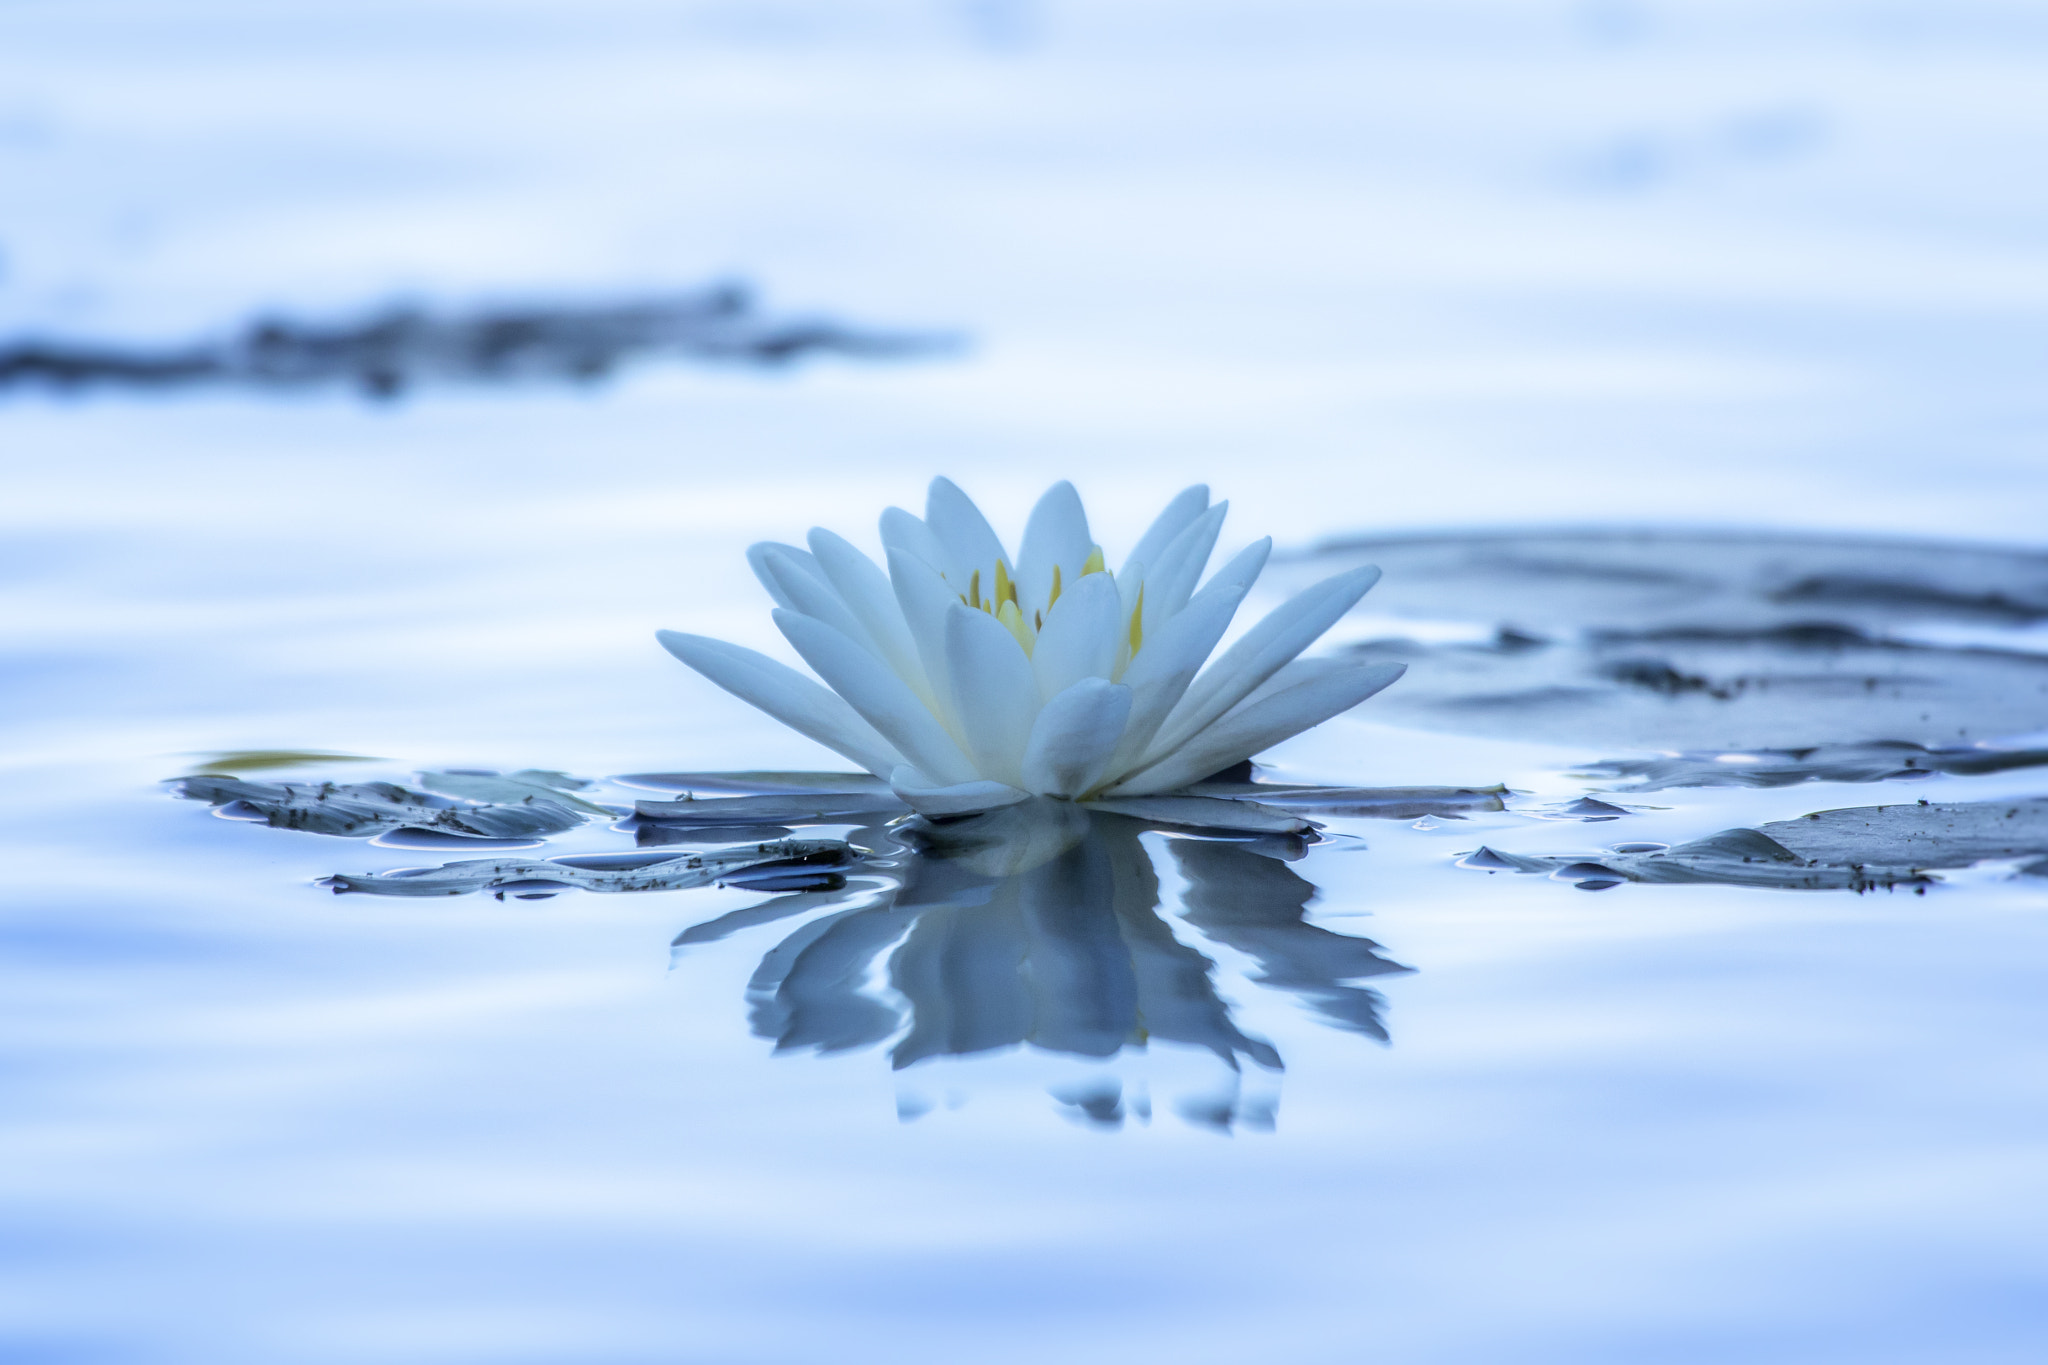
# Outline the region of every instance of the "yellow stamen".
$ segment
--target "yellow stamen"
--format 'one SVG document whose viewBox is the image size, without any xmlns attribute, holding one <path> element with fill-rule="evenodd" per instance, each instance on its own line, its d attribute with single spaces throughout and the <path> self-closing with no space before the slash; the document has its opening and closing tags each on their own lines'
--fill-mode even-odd
<svg viewBox="0 0 2048 1365">
<path fill-rule="evenodd" d="M 1033 652 L 1033 639 L 1029 628 L 1025 623 L 1020 609 L 1014 600 L 1004 601 L 995 613 L 996 619 L 1010 631 L 1028 656 Z"/>
<path fill-rule="evenodd" d="M 1142 621 L 1144 598 L 1144 585 L 1141 583 L 1138 595 L 1130 620 L 1129 635 L 1130 649 L 1133 656 L 1140 650 L 1142 642 Z"/>
<path fill-rule="evenodd" d="M 1047 610 L 1056 603 L 1062 592 L 1061 568 L 1056 563 L 1053 568 L 1052 584 L 1047 603 Z"/>
<path fill-rule="evenodd" d="M 1098 545 L 1091 548 L 1091 552 L 1084 564 L 1081 571 L 1083 575 L 1102 572 L 1106 572 L 1106 561 L 1102 548 Z"/>
<path fill-rule="evenodd" d="M 968 605 L 979 610 L 982 606 L 980 591 L 980 572 L 978 568 L 972 572 L 968 597 Z"/>
<path fill-rule="evenodd" d="M 999 604 L 1005 601 L 1016 603 L 1017 598 L 1015 585 L 1007 570 L 1007 566 L 1000 558 L 995 565 L 995 590 L 992 600 Z"/>
</svg>

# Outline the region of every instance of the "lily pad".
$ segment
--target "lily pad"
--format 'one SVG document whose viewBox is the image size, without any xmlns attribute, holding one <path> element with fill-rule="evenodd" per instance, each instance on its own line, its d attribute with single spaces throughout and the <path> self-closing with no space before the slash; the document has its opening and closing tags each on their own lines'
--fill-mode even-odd
<svg viewBox="0 0 2048 1365">
<path fill-rule="evenodd" d="M 444 311 L 397 303 L 351 318 L 314 321 L 259 316 L 233 336 L 207 337 L 161 346 L 23 338 L 0 343 L 0 389 L 35 384 L 65 390 L 111 387 L 151 389 L 230 384 L 269 389 L 298 389 L 345 383 L 374 398 L 390 398 L 425 383 L 523 384 L 597 381 L 636 360 L 663 355 L 714 363 L 780 367 L 820 353 L 865 359 L 909 358 L 954 351 L 961 339 L 949 334 L 872 330 L 815 318 L 764 316 L 750 288 L 725 282 L 695 292 L 600 303 L 538 303 Z"/>
<path fill-rule="evenodd" d="M 1366 605 L 1369 612 L 1440 621 L 1484 621 L 1534 633 L 1700 627 L 1747 632 L 1823 621 L 1871 631 L 1931 622 L 2010 627 L 2048 620 L 2048 553 L 2039 549 L 1913 539 L 1752 530 L 1589 528 L 1491 529 L 1327 540 L 1303 558 L 1318 574 L 1355 563 L 1377 563 L 1384 575 Z"/>
<path fill-rule="evenodd" d="M 1207 782 L 1190 787 L 1187 794 L 1254 802 L 1291 811 L 1340 816 L 1406 820 L 1427 816 L 1455 818 L 1467 813 L 1505 810 L 1506 786 L 1361 788 L 1250 782 Z"/>
<path fill-rule="evenodd" d="M 891 791 L 887 783 L 867 772 L 737 771 L 713 772 L 636 773 L 619 776 L 612 780 L 624 786 L 676 793 L 705 792 L 764 795 L 821 793 L 832 794 L 886 794 Z"/>
<path fill-rule="evenodd" d="M 1377 562 L 1385 575 L 1365 608 L 1372 613 L 1492 629 L 1488 643 L 1386 638 L 1356 646 L 1361 657 L 1409 664 L 1407 676 L 1373 702 L 1374 717 L 1423 729 L 1629 750 L 1706 751 L 1810 750 L 1817 746 L 1898 743 L 1937 748 L 2048 729 L 2048 658 L 2021 629 L 2048 620 L 2048 554 L 2038 549 L 1782 532 L 1609 529 L 1495 530 L 1363 538 L 1325 544 L 1302 565 L 1319 573 L 1355 563 Z"/>
<path fill-rule="evenodd" d="M 818 796 L 804 795 L 761 795 L 699 800 L 635 802 L 637 814 L 643 819 L 692 826 L 783 824 L 788 825 L 863 822 L 879 817 L 890 818 L 908 813 L 909 807 L 885 789 L 880 793 L 841 793 Z"/>
<path fill-rule="evenodd" d="M 1793 750 L 1711 751 L 1599 762 L 1583 767 L 1580 776 L 1629 781 L 1629 790 L 1648 791 L 1678 787 L 1729 786 L 1775 788 L 1807 781 L 1860 782 L 1921 777 L 1934 774 L 1977 775 L 2048 764 L 2048 748 L 1998 749 L 1975 747 L 1932 748 L 1903 741 L 1818 746 Z"/>
<path fill-rule="evenodd" d="M 1121 798 L 1083 803 L 1089 809 L 1127 816 L 1153 827 L 1291 834 L 1311 830 L 1311 823 L 1296 814 L 1249 799 L 1222 799 L 1210 795 L 1172 795 Z"/>
<path fill-rule="evenodd" d="M 1594 861 L 1578 857 L 1532 857 L 1483 848 L 1458 860 L 1461 866 L 1482 871 L 1551 875 L 1593 889 L 1625 880 L 1649 883 L 1705 882 L 1786 889 L 1868 889 L 1928 883 L 1927 870 L 1962 868 L 1981 862 L 2048 853 L 2048 796 L 2011 801 L 1951 803 L 1918 802 L 1820 811 L 1799 819 L 1723 831 L 1692 843 L 1647 851 L 1614 850 Z"/>
<path fill-rule="evenodd" d="M 193 769 L 196 774 L 233 774 L 335 763 L 355 763 L 381 761 L 371 756 L 316 750 L 263 749 L 222 751 L 200 756 L 203 760 Z"/>
<path fill-rule="evenodd" d="M 649 858 L 641 854 L 546 860 L 514 859 L 465 860 L 427 869 L 412 869 L 380 874 L 338 874 L 321 880 L 336 891 L 395 896 L 458 895 L 480 890 L 546 892 L 574 889 L 611 893 L 685 889 L 707 885 L 751 868 L 771 866 L 838 866 L 853 859 L 849 846 L 835 840 L 787 840 L 740 848 Z"/>
<path fill-rule="evenodd" d="M 1377 716 L 1425 729 L 1623 749 L 1729 750 L 1810 749 L 1821 745 L 1895 743 L 1932 747 L 2048 729 L 2048 655 L 2008 650 L 1940 646 L 1869 637 L 1848 628 L 1811 626 L 1745 631 L 1684 629 L 1592 633 L 1573 640 L 1543 642 L 1507 635 L 1488 645 L 1429 645 L 1406 640 L 1381 640 L 1354 646 L 1354 653 L 1411 665 L 1404 682 L 1376 699 Z"/>
<path fill-rule="evenodd" d="M 387 783 L 259 783 L 232 777 L 201 775 L 174 780 L 173 790 L 178 796 L 234 809 L 243 818 L 258 819 L 274 827 L 338 836 L 366 838 L 392 829 L 411 828 L 489 839 L 521 839 L 557 833 L 581 825 L 587 816 L 553 800 L 531 799 L 514 804 L 463 806 L 445 798 Z"/>
<path fill-rule="evenodd" d="M 573 795 L 572 791 L 590 786 L 587 780 L 548 770 L 523 770 L 505 775 L 458 772 L 423 772 L 419 774 L 420 785 L 429 792 L 475 802 L 508 804 L 541 800 L 596 815 L 614 815 L 614 810 Z"/>
</svg>

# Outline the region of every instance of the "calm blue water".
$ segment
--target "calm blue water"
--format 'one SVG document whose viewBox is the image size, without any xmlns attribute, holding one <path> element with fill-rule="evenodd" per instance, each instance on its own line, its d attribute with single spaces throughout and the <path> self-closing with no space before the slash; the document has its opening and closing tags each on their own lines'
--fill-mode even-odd
<svg viewBox="0 0 2048 1365">
<path fill-rule="evenodd" d="M 0 1341 L 21 1362 L 733 1362 L 1188 1359 L 1453 1363 L 2033 1362 L 2047 1349 L 2048 895 L 1994 866 L 1954 874 L 1924 897 L 1633 885 L 1603 893 L 1452 868 L 1477 843 L 1549 854 L 1906 798 L 1883 785 L 1661 791 L 1625 823 L 1578 826 L 1527 813 L 1580 794 L 1585 749 L 1398 731 L 1363 709 L 1275 752 L 1279 774 L 1359 783 L 1510 783 L 1518 808 L 1461 822 L 1349 821 L 1289 870 L 1320 889 L 1308 919 L 1415 970 L 1376 978 L 1391 1045 L 1336 1028 L 1185 922 L 1170 841 L 1146 835 L 1173 934 L 1205 952 L 1237 1025 L 1285 1055 L 1285 1077 L 1247 1067 L 1237 1099 L 1274 1120 L 1222 1136 L 1172 1110 L 1231 1083 L 1220 1063 L 1165 1044 L 1107 1065 L 1020 1052 L 892 1070 L 879 1050 L 777 1056 L 749 1030 L 746 983 L 795 918 L 670 953 L 680 930 L 763 899 L 734 890 L 414 902 L 327 894 L 312 879 L 432 857 L 215 819 L 157 786 L 215 750 L 301 745 L 381 757 L 349 778 L 458 767 L 627 771 L 835 765 L 687 674 L 651 642 L 667 626 L 769 646 L 773 632 L 741 551 L 824 522 L 868 544 L 875 514 L 950 473 L 1013 535 L 1046 482 L 1076 478 L 1114 556 L 1175 488 L 1205 478 L 1235 505 L 1226 541 L 1512 522 L 1741 524 L 2043 543 L 2048 191 L 2036 174 L 2048 24 L 2027 4 L 1227 6 L 445 4 L 13 4 L 0 11 L 0 308 L 5 330 L 150 340 L 235 324 L 252 308 L 666 287 L 746 273 L 783 306 L 973 332 L 965 359 L 767 375 L 652 366 L 598 391 L 439 391 L 387 409 L 332 396 L 6 397 L 0 409 L 0 747 L 8 891 L 0 915 Z M 1153 1117 L 1098 1131 L 1048 1093 L 1112 1077 Z M 2039 771 L 1918 783 L 1947 800 L 2040 793 Z M 592 825 L 549 851 L 628 846 Z"/>
</svg>

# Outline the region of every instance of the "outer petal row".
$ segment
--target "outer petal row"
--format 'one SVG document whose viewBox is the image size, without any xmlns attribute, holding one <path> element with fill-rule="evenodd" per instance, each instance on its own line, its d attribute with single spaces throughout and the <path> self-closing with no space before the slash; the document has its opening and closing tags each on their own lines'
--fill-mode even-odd
<svg viewBox="0 0 2048 1365">
<path fill-rule="evenodd" d="M 1106 794 L 1113 796 L 1142 795 L 1172 791 L 1208 776 L 1361 703 L 1397 679 L 1406 669 L 1405 664 L 1357 664 L 1339 660 L 1312 660 L 1290 665 L 1295 671 L 1282 686 L 1251 699 L 1155 763 L 1121 782 Z"/>
<path fill-rule="evenodd" d="M 903 755 L 841 698 L 799 673 L 755 651 L 714 639 L 665 630 L 657 632 L 657 639 L 671 654 L 723 689 L 767 713 L 785 725 L 839 753 L 878 776 L 886 776 L 903 763 Z"/>
</svg>

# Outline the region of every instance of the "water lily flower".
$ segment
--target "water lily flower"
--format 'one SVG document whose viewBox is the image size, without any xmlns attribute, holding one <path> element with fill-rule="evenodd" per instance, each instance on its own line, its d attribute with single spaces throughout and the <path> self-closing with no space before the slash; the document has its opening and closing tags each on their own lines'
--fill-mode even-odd
<svg viewBox="0 0 2048 1365">
<path fill-rule="evenodd" d="M 948 479 L 934 480 L 923 520 L 894 507 L 880 518 L 887 572 L 830 530 L 813 529 L 807 550 L 771 542 L 752 547 L 748 561 L 776 604 L 774 622 L 826 687 L 755 651 L 706 637 L 663 631 L 657 637 L 670 652 L 714 683 L 888 782 L 899 798 L 925 816 L 950 816 L 992 809 L 1038 796 L 1096 803 L 1177 792 L 1368 699 L 1400 675 L 1403 665 L 1296 658 L 1360 600 L 1380 575 L 1370 566 L 1340 574 L 1299 593 L 1210 659 L 1268 558 L 1271 538 L 1255 542 L 1202 581 L 1229 504 L 1210 505 L 1206 486 L 1190 487 L 1172 500 L 1119 568 L 1112 573 L 1071 483 L 1056 483 L 1036 504 L 1014 559 L 971 500 Z"/>
</svg>

